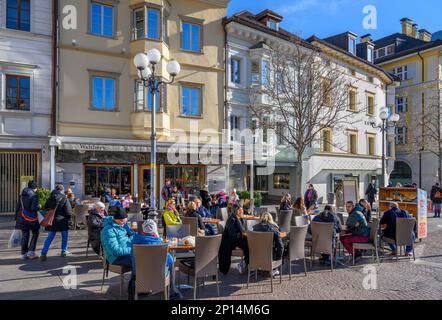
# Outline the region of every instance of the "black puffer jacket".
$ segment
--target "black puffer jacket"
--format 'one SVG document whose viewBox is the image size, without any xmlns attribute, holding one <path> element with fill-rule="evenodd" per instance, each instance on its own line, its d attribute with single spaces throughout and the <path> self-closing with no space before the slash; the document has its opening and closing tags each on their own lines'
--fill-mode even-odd
<svg viewBox="0 0 442 320">
<path fill-rule="evenodd" d="M 284 245 L 279 233 L 279 228 L 275 225 L 273 225 L 267 222 L 261 222 L 253 227 L 253 231 L 258 232 L 272 232 L 273 234 L 273 261 L 277 261 L 281 259 L 283 254 Z"/>
<path fill-rule="evenodd" d="M 38 216 L 38 212 L 40 209 L 38 202 L 38 194 L 29 188 L 25 188 L 22 192 L 20 197 L 17 203 L 15 212 L 16 226 L 15 228 L 19 230 L 24 230 L 31 229 L 39 227 Z M 26 220 L 21 216 L 20 211 L 24 210 L 24 215 L 25 213 Z M 22 209 L 22 202 L 24 207 Z"/>
<path fill-rule="evenodd" d="M 46 202 L 45 207 L 46 210 L 57 208 L 54 219 L 52 227 L 45 228 L 47 231 L 60 232 L 64 231 L 68 231 L 69 227 L 69 223 L 71 219 L 72 213 L 72 209 L 70 203 L 62 191 L 53 190 L 50 197 Z"/>
</svg>

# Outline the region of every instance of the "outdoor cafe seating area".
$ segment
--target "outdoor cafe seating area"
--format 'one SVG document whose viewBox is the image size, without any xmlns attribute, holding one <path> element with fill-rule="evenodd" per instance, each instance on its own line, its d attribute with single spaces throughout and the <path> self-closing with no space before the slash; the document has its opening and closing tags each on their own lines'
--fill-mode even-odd
<svg viewBox="0 0 442 320">
<path fill-rule="evenodd" d="M 369 259 L 363 258 L 362 263 L 379 263 L 386 258 L 378 217 L 374 217 L 371 223 L 370 243 L 354 244 L 354 252 L 346 252 L 339 240 L 340 234 L 336 234 L 336 241 L 333 241 L 333 223 L 325 223 L 313 222 L 316 212 L 312 212 L 308 215 L 292 217 L 293 210 L 284 211 L 277 208 L 255 208 L 253 214 L 244 215 L 243 219 L 246 230 L 249 250 L 249 261 L 248 270 L 243 275 L 245 287 L 254 280 L 261 285 L 270 285 L 270 292 L 273 292 L 274 278 L 272 273 L 275 269 L 279 270 L 279 283 L 286 279 L 296 285 L 293 276 L 292 267 L 296 262 L 304 268 L 303 276 L 308 277 L 308 273 L 312 271 L 327 272 L 325 267 L 318 267 L 317 257 L 320 253 L 330 255 L 330 272 L 339 267 L 346 268 L 355 265 L 355 250 L 363 250 L 370 253 Z M 158 211 L 157 221 L 160 235 L 164 240 L 164 244 L 160 246 L 134 245 L 133 250 L 137 275 L 135 280 L 136 292 L 135 298 L 146 293 L 163 293 L 165 299 L 169 299 L 171 292 L 182 299 L 182 290 L 193 289 L 193 299 L 198 298 L 198 284 L 207 281 L 215 281 L 217 289 L 213 296 L 219 295 L 220 288 L 218 261 L 218 254 L 229 213 L 227 208 L 218 209 L 215 218 L 204 219 L 204 223 L 216 225 L 218 233 L 212 236 L 198 236 L 198 218 L 181 216 L 182 225 L 166 226 L 162 223 L 162 210 Z M 254 226 L 260 222 L 260 215 L 266 212 L 270 212 L 279 226 L 285 247 L 285 254 L 280 261 L 272 261 L 273 233 L 252 232 Z M 124 274 L 131 273 L 131 269 L 109 264 L 103 256 L 103 269 L 102 288 L 110 272 L 120 275 L 120 295 L 122 298 L 127 287 L 124 278 Z M 141 210 L 141 204 L 133 203 L 128 210 L 128 223 L 134 232 L 141 232 L 146 217 Z M 87 224 L 88 213 L 99 199 L 87 199 L 73 209 L 75 225 L 79 223 Z M 396 243 L 398 248 L 411 244 L 409 237 L 411 225 L 398 222 Z M 173 263 L 170 274 L 164 274 L 167 252 L 173 255 Z M 243 258 L 243 251 L 238 248 L 231 253 L 236 262 Z M 338 213 L 344 234 L 346 218 L 344 214 Z M 192 285 L 183 283 L 182 274 L 187 275 L 187 283 L 192 278 Z M 270 275 L 270 281 L 265 282 L 261 280 L 263 274 Z M 307 233 L 310 224 L 311 234 Z"/>
</svg>

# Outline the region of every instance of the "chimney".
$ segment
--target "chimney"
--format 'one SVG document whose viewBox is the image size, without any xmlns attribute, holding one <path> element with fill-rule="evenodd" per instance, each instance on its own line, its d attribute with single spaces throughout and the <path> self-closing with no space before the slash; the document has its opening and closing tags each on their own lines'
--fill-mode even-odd
<svg viewBox="0 0 442 320">
<path fill-rule="evenodd" d="M 412 30 L 411 37 L 412 37 L 416 39 L 418 38 L 418 24 L 413 24 L 412 26 Z"/>
<path fill-rule="evenodd" d="M 368 35 L 361 36 L 360 43 L 363 44 L 363 43 L 372 42 L 372 39 L 371 34 L 366 34 Z"/>
<path fill-rule="evenodd" d="M 412 32 L 412 20 L 408 18 L 403 18 L 402 20 L 401 18 L 402 32 L 402 33 L 408 36 L 411 36 Z"/>
<path fill-rule="evenodd" d="M 432 40 L 432 35 L 428 30 L 424 29 L 420 29 L 419 32 L 419 39 L 426 42 L 431 42 Z"/>
</svg>

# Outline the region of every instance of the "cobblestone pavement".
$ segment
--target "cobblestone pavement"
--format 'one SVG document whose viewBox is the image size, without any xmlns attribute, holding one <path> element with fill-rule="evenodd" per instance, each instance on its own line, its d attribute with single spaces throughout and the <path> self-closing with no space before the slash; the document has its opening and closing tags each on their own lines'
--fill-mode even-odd
<svg viewBox="0 0 442 320">
<path fill-rule="evenodd" d="M 388 257 L 383 258 L 380 267 L 372 263 L 371 256 L 361 261 L 355 266 L 339 267 L 332 272 L 329 267 L 321 265 L 317 262 L 313 262 L 313 270 L 309 270 L 306 278 L 300 263 L 294 263 L 292 268 L 293 276 L 290 282 L 288 278 L 288 268 L 284 268 L 282 284 L 279 284 L 279 277 L 274 280 L 274 292 L 270 293 L 270 279 L 263 274 L 259 274 L 258 284 L 251 276 L 251 284 L 247 290 L 246 286 L 247 276 L 240 275 L 233 264 L 231 272 L 227 276 L 221 275 L 220 280 L 221 299 L 251 300 L 274 299 L 282 300 L 319 299 L 359 299 L 366 300 L 389 299 L 442 299 L 442 219 L 429 218 L 429 237 L 416 246 L 417 261 L 403 257 L 398 263 Z M 13 226 L 12 217 L 2 216 L 0 220 L 0 299 L 119 299 L 119 277 L 112 273 L 101 291 L 102 268 L 100 262 L 93 253 L 86 258 L 86 230 L 70 233 L 70 251 L 74 254 L 67 258 L 59 257 L 60 240 L 58 235 L 49 253 L 47 262 L 33 261 L 23 261 L 19 259 L 19 250 L 6 248 Z M 215 283 L 211 280 L 198 287 L 198 299 L 217 299 Z M 76 289 L 64 290 L 63 285 L 68 272 L 62 269 L 67 265 L 75 267 L 78 277 L 78 285 Z M 378 288 L 364 289 L 364 281 L 375 270 L 376 277 L 368 284 L 376 284 Z M 191 299 L 193 295 L 192 290 L 182 290 L 185 299 Z M 46 234 L 42 232 L 37 245 L 40 251 Z M 145 299 L 162 299 L 162 295 L 156 295 Z M 187 281 L 187 276 L 181 275 L 181 282 Z"/>
</svg>

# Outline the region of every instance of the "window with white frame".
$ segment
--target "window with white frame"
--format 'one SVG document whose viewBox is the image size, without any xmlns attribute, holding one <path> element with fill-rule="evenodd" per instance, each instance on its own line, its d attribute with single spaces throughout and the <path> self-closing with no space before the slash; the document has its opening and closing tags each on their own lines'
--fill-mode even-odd
<svg viewBox="0 0 442 320">
<path fill-rule="evenodd" d="M 408 128 L 406 127 L 397 127 L 396 130 L 396 144 L 399 145 L 404 145 L 408 144 Z"/>
<path fill-rule="evenodd" d="M 276 125 L 276 132 L 277 144 L 280 145 L 286 145 L 287 143 L 286 138 L 283 138 L 287 136 L 286 132 L 285 123 L 283 122 L 277 122 Z"/>
<path fill-rule="evenodd" d="M 116 99 L 117 101 L 117 83 L 116 78 L 112 76 L 102 75 L 91 75 L 91 108 L 98 110 L 116 110 L 117 108 Z"/>
<path fill-rule="evenodd" d="M 273 30 L 278 30 L 278 22 L 272 19 L 269 19 L 267 22 L 267 27 Z"/>
<path fill-rule="evenodd" d="M 31 95 L 31 87 L 30 89 L 31 78 L 28 76 L 23 76 L 7 74 L 6 77 L 6 109 L 11 110 L 30 111 Z"/>
<path fill-rule="evenodd" d="M 408 66 L 402 66 L 394 69 L 394 74 L 398 77 L 403 81 L 408 79 Z"/>
<path fill-rule="evenodd" d="M 406 97 L 397 97 L 396 100 L 396 113 L 406 113 L 408 108 L 408 98 Z"/>
<path fill-rule="evenodd" d="M 145 87 L 141 81 L 135 80 L 135 111 L 146 111 L 151 112 L 153 104 L 153 96 L 150 89 Z M 167 94 L 165 91 L 167 87 L 164 85 L 160 85 L 159 90 L 155 94 L 155 102 L 156 106 L 155 108 L 156 112 L 167 112 L 166 107 L 165 98 Z"/>
<path fill-rule="evenodd" d="M 235 115 L 231 115 L 229 120 L 230 122 L 231 137 L 231 141 L 238 141 L 238 132 L 240 129 L 240 117 Z"/>
<path fill-rule="evenodd" d="M 349 41 L 348 48 L 350 49 L 348 49 L 351 54 L 356 55 L 356 38 L 355 38 L 351 36 L 349 36 Z"/>
<path fill-rule="evenodd" d="M 373 62 L 373 48 L 369 46 L 367 49 L 367 59 L 369 62 Z"/>
</svg>

